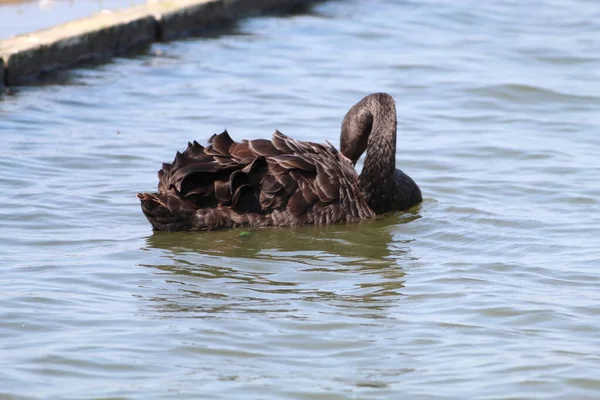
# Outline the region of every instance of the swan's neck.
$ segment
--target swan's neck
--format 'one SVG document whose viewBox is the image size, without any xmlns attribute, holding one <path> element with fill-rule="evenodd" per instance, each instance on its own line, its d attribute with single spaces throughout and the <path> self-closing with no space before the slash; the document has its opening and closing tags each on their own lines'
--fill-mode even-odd
<svg viewBox="0 0 600 400">
<path fill-rule="evenodd" d="M 398 187 L 395 180 L 396 128 L 397 123 L 395 105 L 391 103 L 372 110 L 373 116 L 373 126 L 368 140 L 366 156 L 360 178 L 360 185 L 369 206 L 378 214 L 392 210 Z"/>
</svg>

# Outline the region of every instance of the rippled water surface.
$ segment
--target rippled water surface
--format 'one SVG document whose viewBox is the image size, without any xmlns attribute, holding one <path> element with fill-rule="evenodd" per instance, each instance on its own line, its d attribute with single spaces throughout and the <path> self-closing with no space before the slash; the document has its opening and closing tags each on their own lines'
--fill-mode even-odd
<svg viewBox="0 0 600 400">
<path fill-rule="evenodd" d="M 124 398 L 333 399 L 530 398 L 591 399 L 600 397 L 600 134 L 600 58 L 597 38 L 600 3 L 583 0 L 464 2 L 436 1 L 329 1 L 302 15 L 247 20 L 224 34 L 153 45 L 145 54 L 55 75 L 42 85 L 12 89 L 0 97 L 1 171 L 0 398 Z M 240 231 L 193 234 L 153 234 L 134 193 L 155 189 L 157 169 L 193 138 L 202 141 L 226 127 L 235 139 L 269 137 L 275 128 L 300 139 L 338 142 L 340 121 L 349 107 L 367 93 L 386 90 L 396 98 L 399 112 L 398 165 L 421 185 L 425 201 L 415 210 L 356 225 L 256 230 L 252 236 L 240 236 Z"/>
</svg>

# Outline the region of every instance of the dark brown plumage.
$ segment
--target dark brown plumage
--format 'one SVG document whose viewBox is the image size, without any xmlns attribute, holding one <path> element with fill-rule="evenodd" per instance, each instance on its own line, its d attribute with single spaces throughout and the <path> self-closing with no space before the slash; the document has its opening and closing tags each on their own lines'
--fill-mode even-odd
<svg viewBox="0 0 600 400">
<path fill-rule="evenodd" d="M 294 140 L 276 131 L 271 140 L 260 139 L 240 142 L 234 142 L 227 132 L 211 136 L 207 148 L 193 141 L 183 153 L 178 152 L 172 164 L 164 164 L 159 172 L 158 193 L 138 193 L 143 211 L 155 230 L 168 231 L 199 231 L 221 229 L 243 226 L 290 226 L 306 224 L 330 224 L 356 221 L 373 218 L 376 213 L 408 208 L 421 201 L 420 191 L 413 180 L 395 168 L 396 117 L 394 100 L 387 94 L 374 94 L 364 98 L 347 113 L 342 128 L 342 151 L 348 158 L 329 145 Z M 353 165 L 367 148 L 367 154 L 363 171 L 359 179 Z"/>
</svg>

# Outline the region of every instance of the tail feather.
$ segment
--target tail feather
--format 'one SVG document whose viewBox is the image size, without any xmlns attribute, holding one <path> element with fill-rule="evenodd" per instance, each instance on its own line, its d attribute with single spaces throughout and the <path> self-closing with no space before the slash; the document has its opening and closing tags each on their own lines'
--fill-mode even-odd
<svg viewBox="0 0 600 400">
<path fill-rule="evenodd" d="M 141 207 L 143 212 L 155 230 L 160 231 L 185 231 L 190 230 L 199 231 L 229 228 L 247 223 L 249 218 L 257 218 L 256 215 L 232 215 L 232 210 L 227 207 L 204 208 L 198 209 L 195 204 L 189 201 L 180 199 L 177 195 L 153 193 L 138 193 L 137 196 L 141 202 Z"/>
<path fill-rule="evenodd" d="M 141 207 L 143 212 L 155 230 L 164 231 L 171 231 L 188 230 L 192 228 L 193 218 L 196 209 L 191 204 L 187 204 L 182 200 L 175 196 L 164 194 L 138 193 L 137 196 L 141 202 Z"/>
</svg>

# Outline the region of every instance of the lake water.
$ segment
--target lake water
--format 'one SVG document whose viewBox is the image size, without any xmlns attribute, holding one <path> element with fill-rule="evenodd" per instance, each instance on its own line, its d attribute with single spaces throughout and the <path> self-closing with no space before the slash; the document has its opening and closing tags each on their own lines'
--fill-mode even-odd
<svg viewBox="0 0 600 400">
<path fill-rule="evenodd" d="M 38 85 L 11 89 L 0 97 L 1 171 L 0 398 L 13 399 L 400 399 L 595 399 L 600 397 L 600 57 L 598 42 L 600 3 L 584 0 L 504 1 L 484 2 L 352 0 L 321 3 L 308 14 L 247 20 L 222 34 L 153 45 L 147 53 L 53 75 Z M 399 111 L 398 166 L 420 184 L 425 202 L 415 210 L 356 225 L 256 230 L 251 237 L 238 232 L 153 234 L 134 193 L 156 188 L 156 171 L 191 139 L 202 141 L 226 127 L 235 139 L 270 137 L 275 128 L 295 138 L 338 143 L 340 122 L 347 109 L 364 95 L 383 90 L 395 96 Z"/>
</svg>

